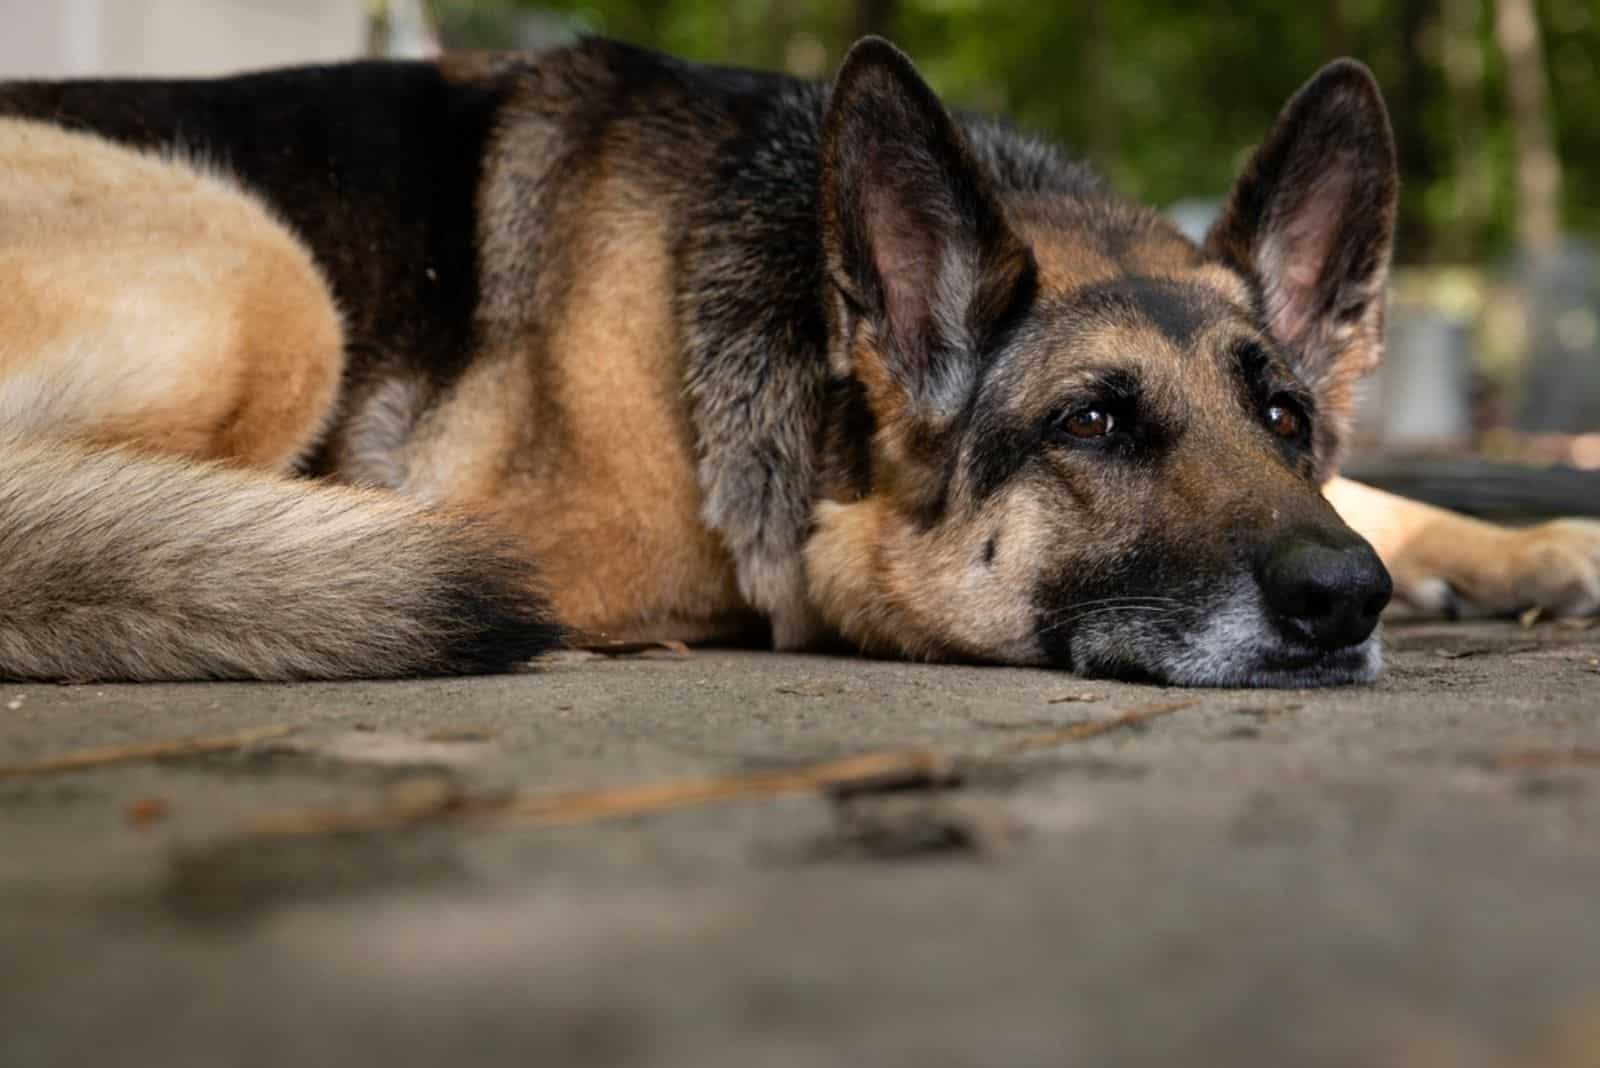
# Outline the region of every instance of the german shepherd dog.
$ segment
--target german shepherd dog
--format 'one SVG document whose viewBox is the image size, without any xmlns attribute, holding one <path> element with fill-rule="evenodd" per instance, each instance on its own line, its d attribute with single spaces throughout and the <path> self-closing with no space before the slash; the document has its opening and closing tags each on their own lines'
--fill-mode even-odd
<svg viewBox="0 0 1600 1068">
<path fill-rule="evenodd" d="M 1392 137 L 1376 83 L 1357 62 L 1333 62 L 1291 99 L 1200 246 L 1051 146 L 986 118 L 951 114 L 894 46 L 870 38 L 854 47 L 831 86 L 685 63 L 600 39 L 530 56 L 314 67 L 213 80 L 17 83 L 0 90 L 0 676 L 16 679 L 337 678 L 493 671 L 518 664 L 571 634 L 696 642 L 764 635 L 785 650 L 839 641 L 880 654 L 1038 665 L 1176 684 L 1298 686 L 1371 680 L 1381 668 L 1377 623 L 1392 591 L 1428 609 L 1592 611 L 1600 604 L 1600 527 L 1571 522 L 1507 531 L 1334 479 L 1358 379 L 1378 362 L 1397 185 Z"/>
</svg>

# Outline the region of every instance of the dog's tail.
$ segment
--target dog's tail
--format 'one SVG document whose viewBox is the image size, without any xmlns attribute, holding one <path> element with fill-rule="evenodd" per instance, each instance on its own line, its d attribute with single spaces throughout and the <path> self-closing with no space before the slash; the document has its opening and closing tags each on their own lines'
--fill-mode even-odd
<svg viewBox="0 0 1600 1068">
<path fill-rule="evenodd" d="M 562 633 L 539 594 L 529 563 L 480 527 L 397 496 L 275 477 L 267 474 L 34 439 L 0 436 L 0 678 L 60 680 L 329 679 L 493 672 L 522 662 L 557 643 Z"/>
</svg>

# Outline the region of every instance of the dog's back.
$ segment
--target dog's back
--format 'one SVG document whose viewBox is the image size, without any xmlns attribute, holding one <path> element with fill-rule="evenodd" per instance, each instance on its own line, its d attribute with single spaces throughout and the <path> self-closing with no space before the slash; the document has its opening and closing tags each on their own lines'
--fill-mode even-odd
<svg viewBox="0 0 1600 1068">
<path fill-rule="evenodd" d="M 500 576 L 479 591 L 492 604 L 526 603 L 520 613 L 458 612 L 461 631 L 482 637 L 502 627 L 504 664 L 549 644 L 553 616 L 576 629 L 612 637 L 702 638 L 746 631 L 755 621 L 723 537 L 705 521 L 693 416 L 684 400 L 690 334 L 701 349 L 721 351 L 726 340 L 696 315 L 728 316 L 733 292 L 786 335 L 803 318 L 808 336 L 799 350 L 760 352 L 802 405 L 783 421 L 791 468 L 768 465 L 791 527 L 799 528 L 823 355 L 814 224 L 815 135 L 823 90 L 778 77 L 696 67 L 606 41 L 537 56 L 304 68 L 212 80 L 22 83 L 0 87 L 0 113 L 13 115 L 11 160 L 29 159 L 54 194 L 7 175 L 9 219 L 44 219 L 31 237 L 6 227 L 14 281 L 49 268 L 63 285 L 10 303 L 14 326 L 61 328 L 71 348 L 34 344 L 22 329 L 0 370 L 0 404 L 9 431 L 317 476 L 401 496 L 480 523 L 516 551 L 483 551 L 488 536 L 433 519 L 438 565 L 413 563 L 421 586 L 452 556 L 467 574 Z M 151 639 L 167 659 L 84 633 L 42 667 L 60 597 L 29 593 L 15 613 L 13 648 L 0 672 L 22 676 L 79 670 L 109 676 L 387 674 L 470 668 L 475 662 L 444 639 L 449 612 L 421 621 L 397 591 L 371 598 L 396 605 L 397 620 L 329 611 L 339 636 L 255 609 L 229 621 L 228 633 L 268 635 L 309 651 L 302 659 L 177 653 L 173 638 Z M 711 195 L 731 165 L 726 145 L 749 132 L 748 113 L 795 107 L 769 128 L 791 139 L 765 162 L 763 258 L 728 263 L 727 250 L 756 236 L 733 234 L 748 201 Z M 766 376 L 761 367 L 706 367 L 697 394 L 707 407 L 747 420 L 768 398 L 748 395 L 737 375 Z M 92 204 L 99 249 L 85 247 L 82 275 L 39 239 L 72 204 Z M 405 622 L 443 643 L 435 658 L 351 653 L 352 634 L 402 633 Z M 95 337 L 95 317 L 66 294 L 81 287 L 146 309 L 144 332 L 102 315 L 115 338 Z M 241 290 L 258 258 L 252 241 L 305 259 L 256 299 Z M 180 513 L 215 494 L 222 514 L 236 494 L 203 467 L 186 466 L 156 482 L 198 486 Z M 332 488 L 259 479 L 252 486 L 289 509 Z M 4 534 L 34 537 L 43 529 L 20 481 Z M 228 563 L 207 562 L 180 587 L 200 590 L 199 572 L 235 583 L 247 558 L 243 540 Z M 112 603 L 109 565 L 80 591 L 85 603 Z M 296 323 L 336 314 L 323 337 L 296 338 Z M 274 442 L 241 423 L 264 411 L 277 423 Z M 146 260 L 116 277 L 122 245 L 145 249 Z M 144 597 L 151 612 L 182 615 L 172 598 Z M 111 177 L 107 188 L 87 188 L 85 161 Z M 61 464 L 71 468 L 90 454 L 61 444 Z M 123 661 L 84 655 L 101 646 L 127 649 Z M 375 566 L 359 551 L 349 558 L 351 577 Z M 375 496 L 349 506 L 413 509 Z M 196 605 L 185 616 L 207 630 L 211 613 Z M 183 201 L 174 192 L 194 185 L 210 199 Z M 114 553 L 117 566 L 145 567 L 134 553 Z M 804 355 L 793 375 L 773 355 Z M 799 565 L 791 540 L 783 568 Z"/>
</svg>

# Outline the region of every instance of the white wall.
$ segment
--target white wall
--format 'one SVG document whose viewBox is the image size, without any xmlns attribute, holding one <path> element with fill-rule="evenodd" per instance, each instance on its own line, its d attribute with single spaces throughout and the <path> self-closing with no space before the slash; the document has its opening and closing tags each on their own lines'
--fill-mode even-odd
<svg viewBox="0 0 1600 1068">
<path fill-rule="evenodd" d="M 94 75 L 203 75 L 292 63 L 326 61 L 354 57 L 365 48 L 367 0 L 0 0 L 0 78 Z"/>
</svg>

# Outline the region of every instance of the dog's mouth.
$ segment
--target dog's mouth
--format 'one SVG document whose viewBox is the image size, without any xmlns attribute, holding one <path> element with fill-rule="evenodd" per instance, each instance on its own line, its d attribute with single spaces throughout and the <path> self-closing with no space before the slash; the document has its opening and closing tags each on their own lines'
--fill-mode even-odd
<svg viewBox="0 0 1600 1068">
<path fill-rule="evenodd" d="M 1382 669 L 1381 627 L 1357 643 L 1330 649 L 1290 638 L 1271 623 L 1253 591 L 1236 588 L 1207 608 L 1178 616 L 1171 614 L 1128 615 L 1098 627 L 1077 629 L 1064 649 L 1058 646 L 1050 658 L 1082 675 L 1176 686 L 1299 689 L 1373 682 Z"/>
<path fill-rule="evenodd" d="M 1175 656 L 1133 657 L 1120 656 L 1102 657 L 1088 652 L 1072 666 L 1077 672 L 1086 676 L 1165 685 L 1229 688 L 1267 688 L 1302 689 L 1373 682 L 1382 669 L 1382 649 L 1377 633 L 1362 643 L 1330 652 L 1319 650 L 1292 651 L 1239 649 L 1234 655 L 1196 656 L 1186 651 Z"/>
<path fill-rule="evenodd" d="M 1381 671 L 1382 661 L 1381 644 L 1376 633 L 1362 643 L 1330 652 L 1315 650 L 1292 654 L 1263 656 L 1252 662 L 1247 658 L 1237 665 L 1220 665 L 1192 680 L 1173 679 L 1180 684 L 1294 689 L 1366 683 L 1373 681 Z"/>
</svg>

